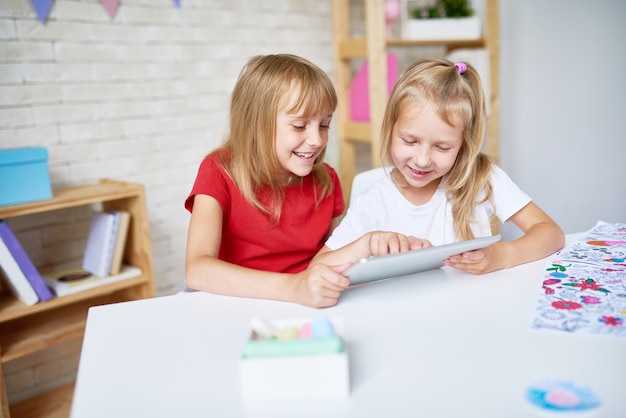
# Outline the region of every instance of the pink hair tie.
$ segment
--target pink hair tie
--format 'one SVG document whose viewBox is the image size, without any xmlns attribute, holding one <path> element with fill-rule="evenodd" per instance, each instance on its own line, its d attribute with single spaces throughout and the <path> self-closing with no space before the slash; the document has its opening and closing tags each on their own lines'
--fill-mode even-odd
<svg viewBox="0 0 626 418">
<path fill-rule="evenodd" d="M 465 63 L 461 62 L 457 63 L 455 63 L 454 66 L 457 67 L 459 74 L 463 74 L 467 69 L 467 67 Z"/>
</svg>

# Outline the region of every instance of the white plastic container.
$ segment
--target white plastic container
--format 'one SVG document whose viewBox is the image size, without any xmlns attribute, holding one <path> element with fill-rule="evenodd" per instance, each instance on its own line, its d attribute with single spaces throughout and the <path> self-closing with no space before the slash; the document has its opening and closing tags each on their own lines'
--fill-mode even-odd
<svg viewBox="0 0 626 418">
<path fill-rule="evenodd" d="M 347 347 L 344 336 L 342 320 L 335 318 L 329 318 L 334 326 L 336 336 L 343 340 L 343 351 L 328 354 L 294 355 L 283 356 L 242 358 L 240 362 L 240 371 L 242 394 L 244 400 L 251 401 L 314 399 L 344 398 L 349 395 L 349 371 Z M 311 318 L 306 319 L 277 320 L 267 321 L 269 325 L 277 329 L 289 325 L 293 325 L 299 328 L 306 323 L 311 321 Z"/>
</svg>

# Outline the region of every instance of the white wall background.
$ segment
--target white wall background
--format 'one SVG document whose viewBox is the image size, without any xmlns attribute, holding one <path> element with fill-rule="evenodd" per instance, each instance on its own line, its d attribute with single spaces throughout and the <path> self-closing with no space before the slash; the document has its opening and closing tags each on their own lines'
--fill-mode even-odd
<svg viewBox="0 0 626 418">
<path fill-rule="evenodd" d="M 599 219 L 609 222 L 626 222 L 626 132 L 624 128 L 626 110 L 626 2 L 619 0 L 523 0 L 501 0 L 501 158 L 503 167 L 521 187 L 569 233 L 591 229 Z"/>
<path fill-rule="evenodd" d="M 221 142 L 226 124 L 229 92 L 241 67 L 251 55 L 291 51 L 310 59 L 333 76 L 330 1 L 297 0 L 183 0 L 180 11 L 168 0 L 122 0 L 116 18 L 111 21 L 98 0 L 55 0 L 47 24 L 40 24 L 28 0 L 1 0 L 0 5 L 0 147 L 41 146 L 50 149 L 50 172 L 54 185 L 80 184 L 107 177 L 142 183 L 146 186 L 158 294 L 175 292 L 182 282 L 188 215 L 182 207 L 202 157 Z M 568 232 L 590 229 L 597 220 L 626 223 L 626 196 L 624 192 L 626 144 L 624 137 L 626 82 L 626 2 L 619 0 L 501 0 L 501 122 L 502 166 Z M 5 368 L 12 400 L 17 400 L 55 383 L 45 380 L 54 374 L 72 380 L 79 346 L 62 347 L 54 364 L 32 357 Z M 15 222 L 21 241 L 39 266 L 69 251 L 79 258 L 85 236 L 64 231 L 73 245 L 55 246 L 54 240 L 38 231 L 37 220 L 29 217 L 27 222 Z M 337 166 L 337 147 L 333 138 L 328 155 L 330 164 Z M 79 228 L 84 232 L 87 214 L 79 214 Z M 358 9 L 361 0 L 351 0 Z"/>
</svg>

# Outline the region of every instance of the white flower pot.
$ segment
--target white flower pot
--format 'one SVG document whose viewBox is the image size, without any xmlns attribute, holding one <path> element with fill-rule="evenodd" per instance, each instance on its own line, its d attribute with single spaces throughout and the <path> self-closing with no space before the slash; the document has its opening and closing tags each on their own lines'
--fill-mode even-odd
<svg viewBox="0 0 626 418">
<path fill-rule="evenodd" d="M 405 27 L 403 29 L 403 37 L 409 39 L 432 40 L 476 39 L 481 37 L 482 31 L 481 20 L 479 16 L 473 16 L 462 18 L 445 18 L 441 19 L 437 18 L 429 19 L 407 19 Z"/>
</svg>

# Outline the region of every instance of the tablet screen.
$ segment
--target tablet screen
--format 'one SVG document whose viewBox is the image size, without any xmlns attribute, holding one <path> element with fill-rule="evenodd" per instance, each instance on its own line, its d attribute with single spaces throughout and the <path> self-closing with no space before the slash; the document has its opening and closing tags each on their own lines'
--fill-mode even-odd
<svg viewBox="0 0 626 418">
<path fill-rule="evenodd" d="M 453 243 L 400 253 L 362 259 L 346 270 L 343 275 L 349 277 L 351 285 L 358 284 L 399 276 L 416 273 L 441 267 L 444 260 L 451 256 L 478 249 L 483 248 L 500 240 L 500 234 L 471 240 Z"/>
</svg>

